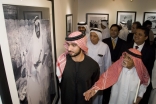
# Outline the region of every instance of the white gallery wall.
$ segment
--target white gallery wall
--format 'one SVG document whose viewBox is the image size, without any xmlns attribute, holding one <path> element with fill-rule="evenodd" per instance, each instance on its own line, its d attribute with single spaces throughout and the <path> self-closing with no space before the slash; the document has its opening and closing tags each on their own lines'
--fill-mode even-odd
<svg viewBox="0 0 156 104">
<path fill-rule="evenodd" d="M 110 26 L 115 23 L 116 23 L 117 11 L 135 11 L 137 12 L 136 17 L 136 21 L 140 21 L 142 24 L 144 12 L 156 12 L 156 0 L 133 0 L 132 2 L 129 0 L 113 0 L 115 1 L 111 0 L 78 0 L 78 21 L 86 21 L 86 13 L 104 13 L 109 14 L 109 26 Z"/>
<path fill-rule="evenodd" d="M 73 5 L 75 1 L 76 0 L 54 0 L 55 17 L 55 29 L 56 45 L 56 49 L 57 57 L 64 51 L 64 47 L 63 45 L 65 41 L 66 31 L 66 14 L 73 14 L 73 19 L 74 18 L 75 18 L 74 12 L 72 11 L 76 10 L 72 8 L 74 7 Z M 75 19 L 73 20 L 77 21 Z"/>
</svg>

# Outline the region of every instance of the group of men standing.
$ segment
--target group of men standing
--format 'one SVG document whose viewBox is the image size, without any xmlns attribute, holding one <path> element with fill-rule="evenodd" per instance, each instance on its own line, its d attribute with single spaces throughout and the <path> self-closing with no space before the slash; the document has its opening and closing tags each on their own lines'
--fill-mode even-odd
<svg viewBox="0 0 156 104">
<path fill-rule="evenodd" d="M 62 104 L 123 104 L 148 104 L 148 101 L 152 88 L 150 81 L 151 76 L 155 58 L 155 48 L 151 45 L 152 41 L 150 41 L 149 36 L 149 28 L 141 26 L 134 26 L 138 24 L 135 21 L 132 25 L 132 28 L 135 27 L 135 31 L 134 34 L 127 34 L 127 38 L 129 37 L 133 39 L 125 39 L 128 41 L 122 40 L 119 36 L 121 28 L 118 24 L 114 24 L 108 29 L 108 24 L 106 20 L 101 20 L 101 29 L 97 28 L 93 28 L 88 32 L 87 24 L 82 22 L 78 23 L 78 31 L 72 33 L 64 39 L 66 40 L 65 45 L 66 51 L 61 55 L 59 57 L 57 61 L 57 74 L 60 84 L 61 94 L 61 98 Z"/>
</svg>

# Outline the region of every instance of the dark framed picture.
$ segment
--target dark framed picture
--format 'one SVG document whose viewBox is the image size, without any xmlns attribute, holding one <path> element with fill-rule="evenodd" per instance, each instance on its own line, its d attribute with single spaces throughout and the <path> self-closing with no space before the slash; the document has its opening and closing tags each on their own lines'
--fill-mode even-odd
<svg viewBox="0 0 156 104">
<path fill-rule="evenodd" d="M 31 20 L 35 18 L 37 16 L 40 18 L 38 19 L 42 19 L 42 11 L 24 11 L 24 19 Z"/>
<path fill-rule="evenodd" d="M 55 43 L 54 24 L 54 14 L 52 14 L 53 8 L 52 1 L 33 1 L 29 0 L 22 2 L 17 2 L 17 0 L 13 0 L 9 1 L 5 0 L 1 0 L 1 5 L 0 12 L 1 12 L 0 16 L 0 20 L 2 31 L 1 30 L 3 39 L 0 37 L 0 43 L 2 54 L 6 75 L 7 80 L 12 103 L 6 103 L 9 104 L 57 104 L 58 98 L 59 96 L 55 70 L 56 60 L 55 61 L 56 53 Z M 34 14 L 28 12 L 24 15 L 29 18 L 24 18 L 23 12 L 29 10 L 33 11 Z M 42 13 L 45 14 L 42 19 Z M 35 11 L 42 11 L 38 13 Z M 31 1 L 31 6 L 30 4 Z"/>
<path fill-rule="evenodd" d="M 72 31 L 73 33 L 73 14 L 67 14 L 66 17 L 66 36 L 68 36 Z"/>
<path fill-rule="evenodd" d="M 135 21 L 136 21 L 136 12 L 134 11 L 117 11 L 117 16 L 116 23 L 119 24 L 121 23 L 119 22 L 126 22 L 127 24 L 128 31 L 129 30 L 131 30 L 132 23 Z"/>
<path fill-rule="evenodd" d="M 151 29 L 155 35 L 156 33 L 156 12 L 144 12 L 143 22 L 146 22 L 144 21 L 148 20 L 152 22 L 152 25 Z"/>
<path fill-rule="evenodd" d="M 88 26 L 90 29 L 93 28 L 100 28 L 101 20 L 105 20 L 109 21 L 109 14 L 97 13 L 86 13 L 86 21 L 88 25 Z"/>
</svg>

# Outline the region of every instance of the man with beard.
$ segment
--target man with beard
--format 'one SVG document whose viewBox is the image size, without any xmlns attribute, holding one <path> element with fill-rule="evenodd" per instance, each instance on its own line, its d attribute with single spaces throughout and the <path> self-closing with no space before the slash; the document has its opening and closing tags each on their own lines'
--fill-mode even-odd
<svg viewBox="0 0 156 104">
<path fill-rule="evenodd" d="M 85 98 L 87 101 L 93 96 L 97 93 L 98 90 L 102 90 L 106 89 L 111 86 L 113 86 L 111 91 L 111 95 L 110 99 L 109 104 L 139 104 L 139 103 L 145 92 L 148 85 L 149 85 L 150 79 L 148 72 L 141 59 L 141 54 L 138 50 L 131 48 L 123 53 L 119 60 L 118 60 L 113 64 L 109 68 L 106 72 L 101 75 L 99 79 L 92 88 L 84 93 Z"/>
<path fill-rule="evenodd" d="M 78 28 L 78 32 L 79 31 L 83 33 L 87 36 L 87 40 L 90 34 L 89 31 L 90 33 L 90 31 L 86 22 L 78 22 L 77 24 Z"/>
<path fill-rule="evenodd" d="M 92 85 L 98 80 L 100 72 L 98 63 L 88 56 L 86 54 L 88 50 L 87 45 L 87 39 L 85 35 L 82 33 L 77 31 L 72 33 L 67 37 L 66 36 L 65 49 L 66 47 L 66 52 L 59 56 L 57 63 L 57 67 L 56 72 L 60 82 L 61 94 L 61 98 L 62 104 L 92 104 L 92 101 L 85 101 L 84 97 L 83 96 L 83 92 L 91 88 Z"/>
</svg>

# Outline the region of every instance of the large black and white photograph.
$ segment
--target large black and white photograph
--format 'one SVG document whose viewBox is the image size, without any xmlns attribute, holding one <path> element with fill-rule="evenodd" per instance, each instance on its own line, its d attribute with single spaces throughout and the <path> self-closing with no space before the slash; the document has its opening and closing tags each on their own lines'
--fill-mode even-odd
<svg viewBox="0 0 156 104">
<path fill-rule="evenodd" d="M 116 22 L 119 26 L 120 23 L 125 23 L 129 31 L 130 30 L 131 30 L 132 23 L 136 20 L 136 12 L 130 11 L 117 11 L 117 20 Z"/>
<path fill-rule="evenodd" d="M 66 36 L 67 36 L 71 33 L 73 32 L 73 15 L 71 14 L 67 14 L 66 17 Z"/>
<path fill-rule="evenodd" d="M 16 86 L 17 91 L 20 104 L 52 104 L 53 101 L 57 93 L 56 81 L 54 69 L 53 61 L 54 54 L 52 53 L 53 47 L 52 48 L 51 32 L 50 17 L 49 12 L 49 8 L 37 7 L 24 6 L 10 5 L 4 5 L 3 3 L 3 7 L 5 22 L 6 29 L 9 45 L 10 53 L 13 70 Z M 28 19 L 26 19 L 24 14 L 23 13 L 24 11 L 29 10 L 33 11 L 34 10 L 38 10 L 43 12 L 45 16 L 41 19 L 39 15 L 32 14 L 30 14 L 34 16 Z"/>
<path fill-rule="evenodd" d="M 101 26 L 101 20 L 105 20 L 109 21 L 109 14 L 105 14 L 95 13 L 86 13 L 86 21 L 90 29 L 95 28 L 100 28 Z"/>
<path fill-rule="evenodd" d="M 143 21 L 144 23 L 147 19 L 148 20 L 152 22 L 152 26 L 151 29 L 155 35 L 156 33 L 156 12 L 144 12 L 144 17 Z"/>
</svg>

